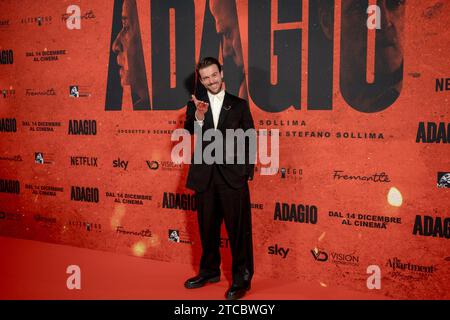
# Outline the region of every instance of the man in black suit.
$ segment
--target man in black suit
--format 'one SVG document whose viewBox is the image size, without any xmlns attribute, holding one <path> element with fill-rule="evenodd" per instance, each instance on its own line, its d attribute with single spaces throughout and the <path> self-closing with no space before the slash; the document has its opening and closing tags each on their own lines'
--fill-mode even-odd
<svg viewBox="0 0 450 320">
<path fill-rule="evenodd" d="M 207 146 L 216 141 L 202 141 L 208 139 L 197 139 L 195 154 L 197 151 L 202 156 L 200 162 L 194 154 L 194 160 L 190 167 L 187 180 L 187 187 L 196 191 L 198 218 L 202 248 L 202 254 L 199 274 L 185 282 L 185 287 L 190 289 L 202 287 L 207 283 L 218 282 L 220 278 L 220 232 L 222 220 L 224 219 L 231 246 L 232 258 L 232 284 L 226 293 L 226 298 L 232 300 L 242 298 L 249 289 L 253 273 L 253 255 L 250 198 L 249 190 L 247 181 L 253 179 L 254 169 L 254 157 L 256 136 L 248 102 L 225 91 L 223 87 L 223 74 L 220 63 L 214 58 L 208 57 L 201 60 L 197 66 L 197 76 L 207 91 L 206 95 L 197 97 L 193 95 L 187 106 L 185 127 L 191 134 L 198 133 L 203 136 L 208 133 L 220 134 L 224 139 L 232 133 L 226 129 L 243 130 L 247 135 L 247 139 L 238 139 L 238 145 L 234 145 L 232 151 L 223 142 L 223 149 L 213 151 L 214 161 L 206 159 L 203 152 Z M 243 156 L 245 161 L 238 161 Z"/>
</svg>

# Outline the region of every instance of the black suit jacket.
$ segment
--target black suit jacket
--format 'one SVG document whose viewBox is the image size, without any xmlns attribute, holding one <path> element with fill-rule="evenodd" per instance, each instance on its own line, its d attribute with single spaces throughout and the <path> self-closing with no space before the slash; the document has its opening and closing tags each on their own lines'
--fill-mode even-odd
<svg viewBox="0 0 450 320">
<path fill-rule="evenodd" d="M 245 161 L 242 165 L 238 163 L 238 149 L 236 139 L 234 154 L 226 154 L 226 129 L 241 129 L 245 131 L 249 129 L 254 129 L 254 123 L 251 114 L 248 102 L 245 100 L 225 92 L 223 103 L 219 118 L 217 129 L 221 132 L 223 139 L 223 160 L 216 163 L 218 169 L 221 173 L 228 185 L 236 189 L 244 186 L 249 178 L 253 179 L 255 158 L 256 154 L 250 154 L 250 143 L 256 141 L 256 135 L 254 130 L 250 131 L 254 139 L 245 138 Z M 186 187 L 201 192 L 206 190 L 211 177 L 212 169 L 213 164 L 206 164 L 202 156 L 202 163 L 195 164 L 193 155 L 189 170 Z M 191 100 L 187 103 L 185 128 L 193 135 L 195 126 L 199 126 L 197 130 L 202 131 L 202 137 L 207 129 L 214 129 L 214 125 L 210 102 L 207 93 L 203 96 L 197 98 L 210 104 L 208 110 L 205 114 L 205 118 L 201 129 L 195 117 L 196 106 Z M 195 148 L 203 153 L 204 148 L 209 145 L 213 141 L 202 141 L 198 138 Z M 256 151 L 256 144 L 251 148 Z"/>
</svg>

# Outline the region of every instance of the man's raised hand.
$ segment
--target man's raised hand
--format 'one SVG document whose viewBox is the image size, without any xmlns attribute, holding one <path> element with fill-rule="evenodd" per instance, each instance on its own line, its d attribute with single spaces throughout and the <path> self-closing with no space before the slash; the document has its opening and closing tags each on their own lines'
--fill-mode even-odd
<svg viewBox="0 0 450 320">
<path fill-rule="evenodd" d="M 196 116 L 197 120 L 202 121 L 203 121 L 205 116 L 204 116 L 208 109 L 209 105 L 209 104 L 203 101 L 199 100 L 194 96 L 196 95 L 191 95 L 191 99 L 194 103 L 196 107 Z"/>
</svg>

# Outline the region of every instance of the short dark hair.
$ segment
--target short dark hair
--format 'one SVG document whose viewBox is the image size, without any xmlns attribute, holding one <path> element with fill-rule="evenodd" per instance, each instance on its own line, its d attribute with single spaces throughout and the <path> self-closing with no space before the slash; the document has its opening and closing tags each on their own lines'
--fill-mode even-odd
<svg viewBox="0 0 450 320">
<path fill-rule="evenodd" d="M 199 74 L 199 70 L 207 67 L 213 65 L 217 65 L 219 72 L 222 70 L 221 66 L 218 60 L 213 57 L 205 57 L 199 61 L 196 67 L 197 74 Z"/>
</svg>

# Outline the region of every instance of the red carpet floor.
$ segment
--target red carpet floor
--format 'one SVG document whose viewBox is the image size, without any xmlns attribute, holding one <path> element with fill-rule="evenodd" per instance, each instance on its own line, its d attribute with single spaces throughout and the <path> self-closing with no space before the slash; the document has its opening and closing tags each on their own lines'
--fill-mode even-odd
<svg viewBox="0 0 450 320">
<path fill-rule="evenodd" d="M 224 276 L 219 283 L 211 284 L 199 289 L 185 289 L 183 284 L 186 279 L 195 275 L 195 271 L 191 265 L 169 263 L 93 250 L 28 240 L 0 237 L 0 300 L 19 299 L 107 299 L 190 300 L 219 300 L 224 298 L 224 294 L 230 283 Z M 255 274 L 252 284 L 252 290 L 243 298 L 251 300 L 280 300 L 343 299 L 387 299 L 376 292 L 366 294 L 345 290 L 341 288 L 323 287 L 319 284 L 267 279 L 261 275 Z M 69 290 L 66 285 L 67 277 L 66 268 L 70 265 L 78 265 L 81 270 L 81 290 Z"/>
</svg>

